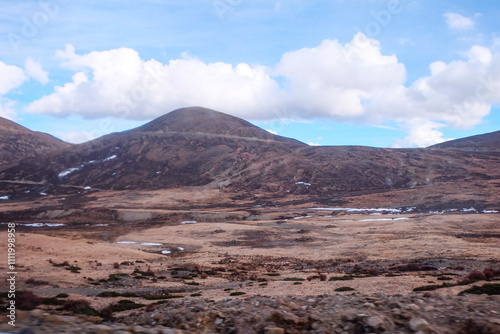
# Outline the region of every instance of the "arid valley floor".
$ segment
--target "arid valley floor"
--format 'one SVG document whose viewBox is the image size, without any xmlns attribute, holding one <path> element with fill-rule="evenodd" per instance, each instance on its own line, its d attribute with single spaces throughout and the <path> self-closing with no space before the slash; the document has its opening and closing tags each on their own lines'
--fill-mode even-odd
<svg viewBox="0 0 500 334">
<path fill-rule="evenodd" d="M 112 333 L 114 326 L 139 333 L 158 333 L 160 326 L 191 332 L 252 333 L 295 333 L 308 332 L 335 333 L 412 333 L 498 333 L 500 322 L 500 295 L 458 295 L 462 291 L 487 284 L 498 287 L 500 263 L 500 214 L 495 210 L 483 210 L 469 207 L 428 211 L 410 207 L 386 208 L 367 206 L 362 210 L 354 210 L 347 204 L 331 207 L 296 196 L 279 199 L 259 198 L 239 199 L 215 190 L 194 187 L 180 190 L 138 191 L 87 191 L 80 194 L 41 197 L 33 203 L 20 201 L 2 204 L 0 211 L 4 224 L 15 214 L 16 224 L 17 288 L 43 298 L 34 311 L 19 311 L 17 331 L 25 326 L 40 328 L 40 332 L 71 331 L 76 311 L 81 327 L 93 333 Z M 491 275 L 477 280 L 470 280 L 470 273 L 491 268 Z M 79 309 L 71 306 L 68 300 L 84 300 L 89 302 Z M 63 209 L 66 201 L 78 202 L 78 209 Z M 0 240 L 7 240 L 7 233 L 2 229 Z M 7 327 L 2 316 L 3 330 L 12 330 Z"/>
</svg>

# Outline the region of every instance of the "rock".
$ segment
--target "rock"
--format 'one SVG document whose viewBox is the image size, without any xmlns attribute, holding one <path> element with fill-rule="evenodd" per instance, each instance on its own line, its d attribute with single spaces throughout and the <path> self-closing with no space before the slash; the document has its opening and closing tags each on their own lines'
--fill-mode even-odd
<svg viewBox="0 0 500 334">
<path fill-rule="evenodd" d="M 435 310 L 435 307 L 430 305 L 428 306 L 427 306 L 423 309 L 427 312 L 430 312 Z"/>
<path fill-rule="evenodd" d="M 412 331 L 416 332 L 421 331 L 425 331 L 429 329 L 430 327 L 429 323 L 424 319 L 420 318 L 412 318 L 409 323 L 409 326 Z"/>
<path fill-rule="evenodd" d="M 413 311 L 417 311 L 421 309 L 420 308 L 418 305 L 414 304 L 410 304 L 406 306 L 406 309 Z"/>
<path fill-rule="evenodd" d="M 282 328 L 274 327 L 269 327 L 265 329 L 265 333 L 268 334 L 284 334 L 285 332 L 286 331 Z"/>
<path fill-rule="evenodd" d="M 110 326 L 104 325 L 100 324 L 102 325 L 98 325 L 94 326 L 94 332 L 97 334 L 108 334 L 112 332 L 112 328 Z"/>
<path fill-rule="evenodd" d="M 29 315 L 34 318 L 39 318 L 43 316 L 44 312 L 42 310 L 38 309 L 35 309 L 31 311 L 30 310 Z"/>
<path fill-rule="evenodd" d="M 378 316 L 371 316 L 373 317 L 369 317 L 366 321 L 366 325 L 374 329 L 385 329 L 385 325 L 383 320 Z"/>
<path fill-rule="evenodd" d="M 223 323 L 223 319 L 219 318 L 218 317 L 215 321 L 215 324 L 218 325 L 222 324 Z"/>
</svg>

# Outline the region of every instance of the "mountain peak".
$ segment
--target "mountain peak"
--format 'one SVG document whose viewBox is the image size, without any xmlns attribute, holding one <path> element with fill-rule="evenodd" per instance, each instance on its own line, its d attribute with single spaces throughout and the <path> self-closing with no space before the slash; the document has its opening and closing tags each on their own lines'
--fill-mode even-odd
<svg viewBox="0 0 500 334">
<path fill-rule="evenodd" d="M 190 133 L 206 134 L 225 135 L 249 138 L 255 138 L 267 140 L 275 140 L 279 137 L 272 134 L 240 118 L 210 109 L 201 107 L 189 107 L 175 110 L 160 117 L 144 125 L 133 130 L 135 132 L 159 132 Z"/>
</svg>

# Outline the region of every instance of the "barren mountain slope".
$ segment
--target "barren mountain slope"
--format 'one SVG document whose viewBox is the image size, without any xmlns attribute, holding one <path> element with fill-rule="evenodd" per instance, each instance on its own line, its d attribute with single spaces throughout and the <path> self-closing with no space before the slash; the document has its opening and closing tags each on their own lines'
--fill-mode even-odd
<svg viewBox="0 0 500 334">
<path fill-rule="evenodd" d="M 460 139 L 454 140 L 431 146 L 430 148 L 435 149 L 451 149 L 468 151 L 487 152 L 500 152 L 500 130 L 495 132 L 473 136 Z"/>
<path fill-rule="evenodd" d="M 39 132 L 32 131 L 16 123 L 1 117 L 0 118 L 0 170 L 7 168 L 16 164 L 22 159 L 34 156 L 38 154 L 60 149 L 70 147 L 71 145 L 47 134 Z"/>
<path fill-rule="evenodd" d="M 43 159 L 31 159 L 0 173 L 0 180 L 25 180 L 106 189 L 159 189 L 206 185 L 226 191 L 250 194 L 259 193 L 345 196 L 350 193 L 358 194 L 417 188 L 426 188 L 428 192 L 437 193 L 446 185 L 457 190 L 465 185 L 471 185 L 489 194 L 488 188 L 495 187 L 494 180 L 500 179 L 500 153 L 428 149 L 385 149 L 365 147 L 311 147 L 295 140 L 273 135 L 243 120 L 211 110 L 197 107 L 176 110 L 136 129 L 110 135 L 48 155 Z"/>
</svg>

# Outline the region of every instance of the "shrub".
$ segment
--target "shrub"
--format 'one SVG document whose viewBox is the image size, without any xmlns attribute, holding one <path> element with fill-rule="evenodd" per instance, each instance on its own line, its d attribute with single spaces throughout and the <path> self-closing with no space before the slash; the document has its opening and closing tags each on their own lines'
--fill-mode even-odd
<svg viewBox="0 0 500 334">
<path fill-rule="evenodd" d="M 379 276 L 380 274 L 380 273 L 377 269 L 373 268 L 371 268 L 366 270 L 365 269 L 365 274 L 372 276 Z"/>
<path fill-rule="evenodd" d="M 203 295 L 200 293 L 194 293 L 189 296 L 194 297 L 198 297 Z"/>
<path fill-rule="evenodd" d="M 500 295 L 500 284 L 485 284 L 481 287 L 477 286 L 473 286 L 472 288 L 462 291 L 459 295 L 466 294 L 464 293 L 473 294 L 479 294 L 496 295 Z"/>
<path fill-rule="evenodd" d="M 353 291 L 356 289 L 349 287 L 340 287 L 336 289 L 333 291 L 342 292 L 349 291 Z"/>
<path fill-rule="evenodd" d="M 308 276 L 307 278 L 307 282 L 308 280 L 309 282 L 313 280 L 314 276 Z"/>
<path fill-rule="evenodd" d="M 144 304 L 140 304 L 133 302 L 135 301 L 127 300 L 121 300 L 116 304 L 112 305 L 111 308 L 112 312 L 118 312 L 135 309 L 144 307 L 146 305 Z"/>
<path fill-rule="evenodd" d="M 296 278 L 292 277 L 294 278 L 284 278 L 283 281 L 292 281 L 296 282 L 305 281 L 305 279 L 301 278 Z"/>
<path fill-rule="evenodd" d="M 36 279 L 31 278 L 27 280 L 26 279 L 26 284 L 33 285 L 48 285 L 49 283 L 50 282 L 36 280 Z"/>
<path fill-rule="evenodd" d="M 200 276 L 201 279 L 207 279 L 208 278 L 208 274 L 206 273 L 202 273 Z"/>
<path fill-rule="evenodd" d="M 325 274 L 321 274 L 319 275 L 320 281 L 327 281 L 327 275 Z"/>
<path fill-rule="evenodd" d="M 96 310 L 90 307 L 90 303 L 86 300 L 82 299 L 77 299 L 79 300 L 69 300 L 64 303 L 63 308 L 64 309 L 68 311 L 70 311 L 76 314 L 80 314 L 92 316 L 100 316 L 100 313 Z"/>
<path fill-rule="evenodd" d="M 119 269 L 120 268 L 120 264 L 117 262 L 116 261 L 113 265 L 114 270 L 115 269 Z"/>
<path fill-rule="evenodd" d="M 243 292 L 233 292 L 229 294 L 231 295 L 229 296 L 237 296 L 244 295 L 247 293 Z"/>
<path fill-rule="evenodd" d="M 65 304 L 64 300 L 61 300 L 56 297 L 52 297 L 48 298 L 43 298 L 42 303 L 44 305 L 51 305 L 60 306 Z"/>
<path fill-rule="evenodd" d="M 472 280 L 485 280 L 486 278 L 485 274 L 483 272 L 477 271 L 472 271 L 468 276 L 469 279 Z"/>
<path fill-rule="evenodd" d="M 35 295 L 32 291 L 26 290 L 25 291 L 17 293 L 15 299 L 16 303 L 16 307 L 21 310 L 31 310 L 42 304 L 43 300 L 41 297 Z"/>
<path fill-rule="evenodd" d="M 351 280 L 355 279 L 351 276 L 342 276 L 338 277 L 332 276 L 334 277 L 330 277 L 329 281 L 338 281 Z"/>
<path fill-rule="evenodd" d="M 100 311 L 102 317 L 107 320 L 111 320 L 113 317 L 113 313 L 112 304 L 111 304 L 107 306 Z"/>
<path fill-rule="evenodd" d="M 494 277 L 496 273 L 497 272 L 493 269 L 491 268 L 487 268 L 483 270 L 483 274 L 484 274 L 486 279 L 490 279 Z"/>
<path fill-rule="evenodd" d="M 103 298 L 117 297 L 121 296 L 121 294 L 117 292 L 113 291 L 103 291 L 96 295 L 96 297 L 105 297 Z"/>
<path fill-rule="evenodd" d="M 149 276 L 154 277 L 155 275 L 155 274 L 149 266 L 147 271 L 143 273 L 143 276 Z"/>
<path fill-rule="evenodd" d="M 56 294 L 56 298 L 65 298 L 69 297 L 69 295 L 65 293 L 61 293 L 57 295 Z"/>
</svg>

